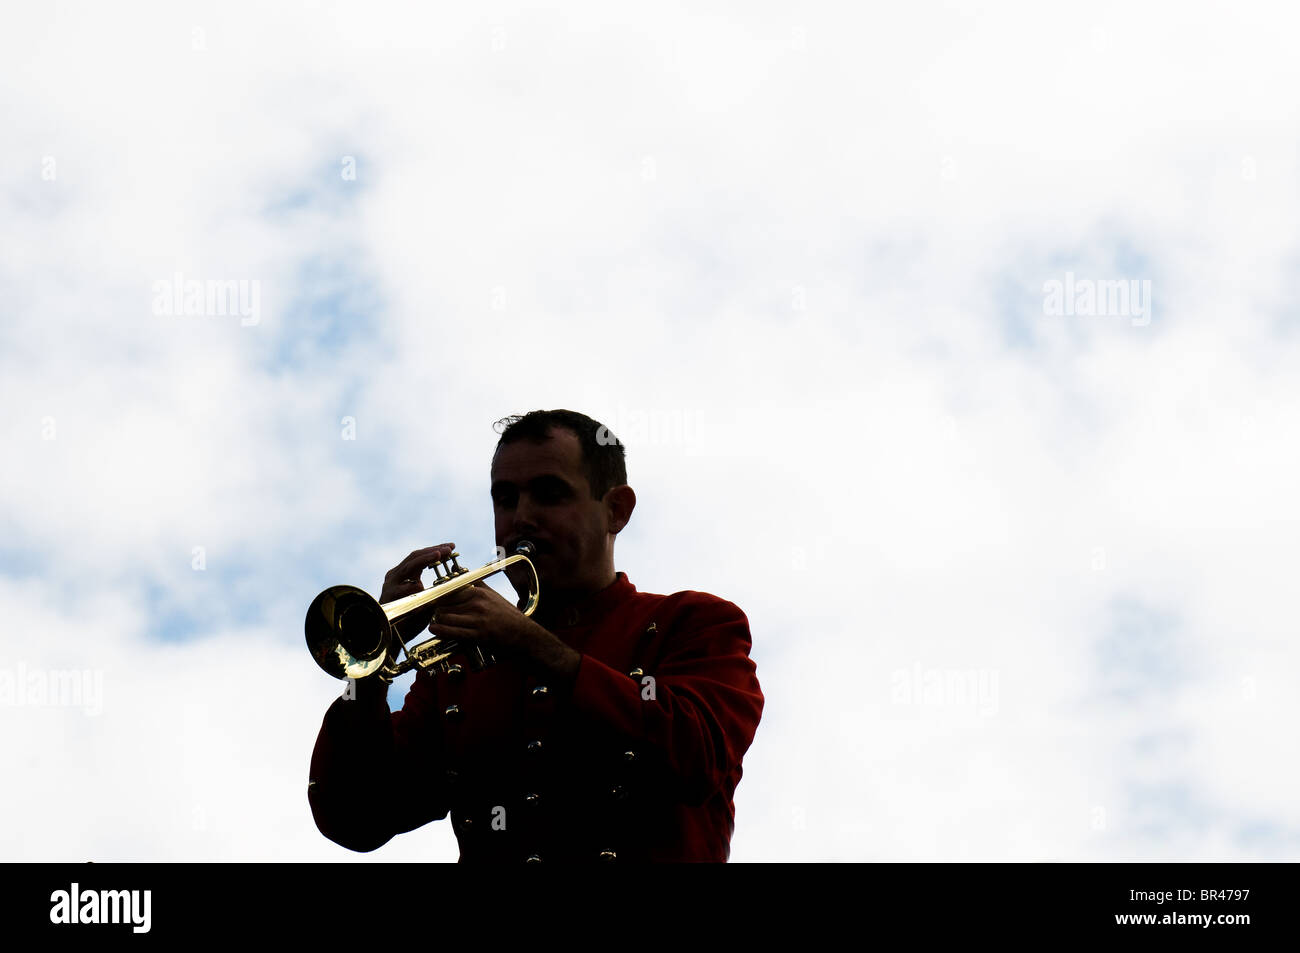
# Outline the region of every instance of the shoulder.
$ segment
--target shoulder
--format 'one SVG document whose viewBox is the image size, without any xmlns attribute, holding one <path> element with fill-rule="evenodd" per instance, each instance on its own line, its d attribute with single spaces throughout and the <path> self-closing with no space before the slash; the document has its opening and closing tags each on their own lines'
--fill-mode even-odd
<svg viewBox="0 0 1300 953">
<path fill-rule="evenodd" d="M 652 611 L 654 618 L 677 628 L 685 624 L 691 627 L 700 627 L 723 624 L 740 624 L 748 629 L 748 619 L 743 610 L 733 602 L 709 592 L 694 590 L 681 590 L 670 594 L 638 593 L 644 606 Z"/>
</svg>

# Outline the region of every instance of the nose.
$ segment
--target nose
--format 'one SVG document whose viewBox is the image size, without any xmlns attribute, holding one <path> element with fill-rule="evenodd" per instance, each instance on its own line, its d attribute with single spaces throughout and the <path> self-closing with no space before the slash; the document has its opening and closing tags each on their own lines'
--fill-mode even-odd
<svg viewBox="0 0 1300 953">
<path fill-rule="evenodd" d="M 516 538 L 534 533 L 538 528 L 534 518 L 534 508 L 527 494 L 521 494 L 515 510 L 512 526 L 513 534 Z"/>
</svg>

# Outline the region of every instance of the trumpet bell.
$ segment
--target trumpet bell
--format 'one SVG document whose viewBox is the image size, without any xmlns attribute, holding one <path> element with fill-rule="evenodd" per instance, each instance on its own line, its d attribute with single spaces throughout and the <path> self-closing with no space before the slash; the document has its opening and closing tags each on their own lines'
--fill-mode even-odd
<svg viewBox="0 0 1300 953">
<path fill-rule="evenodd" d="M 375 673 L 385 664 L 389 649 L 387 638 L 390 624 L 381 604 L 363 590 L 349 585 L 337 585 L 324 590 L 313 601 L 308 611 L 305 625 L 307 646 L 319 666 L 333 677 L 359 679 Z"/>
</svg>

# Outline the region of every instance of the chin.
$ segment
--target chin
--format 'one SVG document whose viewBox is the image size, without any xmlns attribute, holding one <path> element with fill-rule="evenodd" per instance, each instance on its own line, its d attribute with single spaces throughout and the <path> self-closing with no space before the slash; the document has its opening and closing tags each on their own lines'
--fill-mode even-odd
<svg viewBox="0 0 1300 953">
<path fill-rule="evenodd" d="M 554 590 L 558 589 L 561 590 L 569 588 L 572 581 L 569 577 L 555 574 L 539 574 L 543 596 L 548 588 Z"/>
</svg>

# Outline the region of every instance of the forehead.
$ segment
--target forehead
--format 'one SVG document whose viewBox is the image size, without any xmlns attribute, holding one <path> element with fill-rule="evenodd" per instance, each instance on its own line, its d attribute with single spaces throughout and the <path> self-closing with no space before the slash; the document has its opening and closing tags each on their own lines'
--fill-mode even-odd
<svg viewBox="0 0 1300 953">
<path fill-rule="evenodd" d="M 577 435 L 565 429 L 552 428 L 545 442 L 535 442 L 525 439 L 500 447 L 492 460 L 491 477 L 493 482 L 510 482 L 520 484 L 546 473 L 558 474 L 575 482 L 586 482 L 582 470 L 582 454 Z"/>
</svg>

